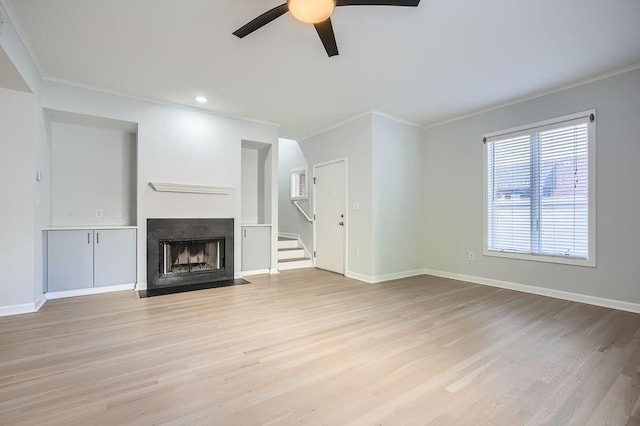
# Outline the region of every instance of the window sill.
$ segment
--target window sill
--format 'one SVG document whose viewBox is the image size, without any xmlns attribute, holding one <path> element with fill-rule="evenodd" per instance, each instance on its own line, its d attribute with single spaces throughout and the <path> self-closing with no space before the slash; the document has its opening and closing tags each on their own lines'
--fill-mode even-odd
<svg viewBox="0 0 640 426">
<path fill-rule="evenodd" d="M 589 267 L 596 267 L 596 262 L 595 257 L 588 259 L 582 259 L 566 257 L 541 255 L 518 253 L 505 252 L 491 251 L 486 249 L 482 252 L 484 256 L 505 258 L 530 261 L 578 266 Z"/>
</svg>

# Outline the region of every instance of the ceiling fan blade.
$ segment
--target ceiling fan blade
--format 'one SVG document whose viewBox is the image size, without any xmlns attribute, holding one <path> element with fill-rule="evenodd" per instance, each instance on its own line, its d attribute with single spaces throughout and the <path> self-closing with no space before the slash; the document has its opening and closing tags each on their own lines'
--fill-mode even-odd
<svg viewBox="0 0 640 426">
<path fill-rule="evenodd" d="M 329 57 L 331 57 L 339 54 L 335 37 L 330 17 L 329 19 L 314 25 L 321 40 Z"/>
<path fill-rule="evenodd" d="M 289 10 L 287 2 L 270 10 L 264 13 L 251 21 L 234 32 L 232 33 L 241 39 L 281 16 Z"/>
<path fill-rule="evenodd" d="M 421 0 L 336 0 L 336 6 L 368 5 L 393 6 L 400 6 L 417 7 L 420 1 Z"/>
</svg>

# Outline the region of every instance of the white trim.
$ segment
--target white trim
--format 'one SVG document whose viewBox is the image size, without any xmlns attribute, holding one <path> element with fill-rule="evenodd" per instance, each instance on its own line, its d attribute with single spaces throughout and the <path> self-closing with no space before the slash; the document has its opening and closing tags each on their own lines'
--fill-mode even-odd
<svg viewBox="0 0 640 426">
<path fill-rule="evenodd" d="M 367 283 L 373 283 L 373 279 L 370 276 L 363 274 L 350 271 L 345 272 L 345 277 L 353 279 Z"/>
<path fill-rule="evenodd" d="M 424 274 L 439 277 L 472 283 L 494 287 L 518 291 L 526 293 L 582 303 L 614 309 L 636 313 L 640 313 L 640 303 L 636 303 L 617 300 L 552 289 L 522 284 L 486 278 L 448 272 L 428 269 L 424 269 Z"/>
<path fill-rule="evenodd" d="M 12 305 L 4 306 L 0 306 L 0 317 L 30 313 L 33 313 L 37 311 L 35 303 L 25 303 L 27 304 Z"/>
<path fill-rule="evenodd" d="M 213 186 L 189 184 L 170 183 L 152 182 L 148 182 L 156 192 L 166 192 L 189 193 L 203 194 L 226 195 L 230 194 L 233 190 L 233 187 Z"/>
<path fill-rule="evenodd" d="M 153 98 L 148 98 L 136 96 L 112 89 L 105 88 L 88 84 L 80 83 L 48 75 L 43 75 L 42 79 L 46 81 L 92 91 L 138 101 L 147 102 L 159 105 L 167 106 L 200 112 L 221 117 L 233 119 L 280 128 L 281 124 L 239 115 L 235 115 L 194 106 L 174 103 Z"/>
<path fill-rule="evenodd" d="M 311 138 L 325 133 L 340 127 L 344 125 L 362 118 L 372 114 L 371 111 L 366 111 L 355 115 L 347 119 L 330 126 L 324 129 L 313 133 L 309 135 L 299 139 L 298 138 L 298 142 L 301 142 Z"/>
<path fill-rule="evenodd" d="M 41 294 L 40 295 L 34 304 L 34 308 L 36 312 L 40 310 L 41 307 L 45 304 L 47 300 L 44 294 L 45 293 Z"/>
<path fill-rule="evenodd" d="M 349 264 L 348 260 L 349 248 L 348 239 L 349 241 L 349 206 L 348 161 L 348 157 L 342 157 L 331 160 L 318 163 L 312 165 L 312 179 L 314 179 L 312 192 L 313 196 L 312 208 L 314 220 L 312 221 L 313 227 L 312 233 L 313 251 L 315 254 L 316 250 L 317 233 L 316 228 L 316 197 L 315 188 L 316 168 L 342 162 L 344 163 L 344 216 L 343 220 L 345 225 L 344 226 L 344 275 L 348 271 Z M 312 264 L 316 268 L 316 256 L 311 256 Z"/>
<path fill-rule="evenodd" d="M 93 295 L 100 294 L 123 291 L 132 290 L 136 290 L 136 286 L 136 283 L 126 284 L 109 286 L 95 287 L 71 290 L 44 293 L 47 300 L 51 300 L 71 297 Z"/>
<path fill-rule="evenodd" d="M 261 269 L 259 270 L 245 271 L 241 271 L 240 274 L 241 277 L 256 275 L 269 274 L 271 273 L 271 269 Z"/>
<path fill-rule="evenodd" d="M 380 283 L 400 279 L 424 275 L 425 274 L 424 270 L 420 269 L 405 271 L 401 272 L 381 275 L 375 276 L 368 276 L 363 274 L 357 273 L 350 271 L 345 274 L 346 277 L 373 284 L 376 283 Z"/>
<path fill-rule="evenodd" d="M 596 250 L 596 195 L 596 128 L 597 114 L 595 109 L 584 111 L 507 129 L 484 134 L 483 137 L 487 139 L 499 136 L 511 136 L 522 131 L 539 131 L 540 128 L 556 124 L 560 124 L 579 119 L 586 119 L 588 139 L 588 250 L 589 259 L 585 259 L 557 256 L 523 253 L 501 252 L 488 249 L 488 234 L 489 230 L 488 215 L 489 196 L 488 191 L 488 149 L 489 141 L 483 144 L 483 255 L 487 256 L 529 261 L 533 261 L 587 267 L 597 267 Z M 596 118 L 593 123 L 589 118 L 592 113 Z"/>
<path fill-rule="evenodd" d="M 375 110 L 371 110 L 371 115 L 376 115 L 380 117 L 386 118 L 393 121 L 421 129 L 423 129 L 423 125 L 404 119 L 396 116 L 379 111 Z"/>
<path fill-rule="evenodd" d="M 135 289 L 136 291 L 145 290 L 147 290 L 147 282 L 138 282 L 137 284 L 136 282 Z"/>
<path fill-rule="evenodd" d="M 526 97 L 520 98 L 507 102 L 470 112 L 470 113 L 457 116 L 433 123 L 424 125 L 423 129 L 425 130 L 433 128 L 486 113 L 510 106 L 526 102 L 538 98 L 578 87 L 629 72 L 633 71 L 640 68 L 640 62 L 630 66 L 615 70 L 592 77 L 544 91 Z"/>
</svg>

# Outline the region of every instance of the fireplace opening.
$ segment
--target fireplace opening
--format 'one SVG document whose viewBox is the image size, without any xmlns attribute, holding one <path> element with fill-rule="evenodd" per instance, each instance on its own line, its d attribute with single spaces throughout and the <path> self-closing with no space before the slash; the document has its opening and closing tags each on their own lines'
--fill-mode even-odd
<svg viewBox="0 0 640 426">
<path fill-rule="evenodd" d="M 167 276 L 198 273 L 206 273 L 224 270 L 224 239 L 209 239 L 207 240 L 160 240 L 160 275 Z"/>
</svg>

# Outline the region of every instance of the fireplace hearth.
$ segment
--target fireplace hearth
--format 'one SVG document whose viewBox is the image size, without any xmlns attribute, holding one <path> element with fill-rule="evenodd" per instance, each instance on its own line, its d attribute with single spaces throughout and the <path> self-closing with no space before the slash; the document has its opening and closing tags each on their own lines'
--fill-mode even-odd
<svg viewBox="0 0 640 426">
<path fill-rule="evenodd" d="M 234 219 L 147 219 L 147 290 L 155 290 L 215 282 L 234 279 L 233 245 Z"/>
</svg>

